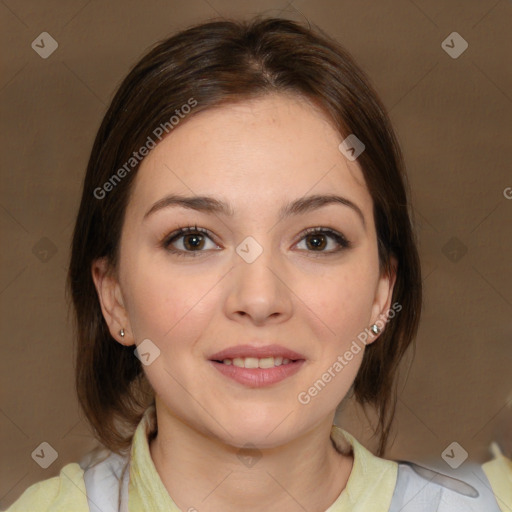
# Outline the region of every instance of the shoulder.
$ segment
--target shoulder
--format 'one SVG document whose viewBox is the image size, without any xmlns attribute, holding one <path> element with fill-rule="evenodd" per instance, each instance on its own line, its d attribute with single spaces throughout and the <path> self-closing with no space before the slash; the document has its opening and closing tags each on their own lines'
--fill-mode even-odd
<svg viewBox="0 0 512 512">
<path fill-rule="evenodd" d="M 8 508 L 6 512 L 26 512 L 30 510 L 32 512 L 87 512 L 89 511 L 84 480 L 84 471 L 78 463 L 71 463 L 64 466 L 60 471 L 59 475 L 36 483 L 27 488 L 19 498 Z"/>
<path fill-rule="evenodd" d="M 501 512 L 512 504 L 503 502 L 504 497 L 498 495 L 495 485 L 502 477 L 506 478 L 505 474 L 496 475 L 496 479 L 493 477 L 489 478 L 481 465 L 477 463 L 466 463 L 456 469 L 445 468 L 441 471 L 433 469 L 408 461 L 399 461 L 396 485 L 389 512 L 419 512 L 424 510 L 430 512 L 434 505 L 436 512 L 461 512 L 469 510 L 476 512 Z"/>
<path fill-rule="evenodd" d="M 491 446 L 491 450 L 494 455 L 494 459 L 487 462 L 482 465 L 482 469 L 489 481 L 500 507 L 505 511 L 512 510 L 512 460 L 504 455 L 494 441 Z"/>
</svg>

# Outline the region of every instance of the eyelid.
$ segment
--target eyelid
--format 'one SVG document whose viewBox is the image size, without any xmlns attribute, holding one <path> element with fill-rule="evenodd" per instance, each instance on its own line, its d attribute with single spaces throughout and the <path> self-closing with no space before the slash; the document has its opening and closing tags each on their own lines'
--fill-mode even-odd
<svg viewBox="0 0 512 512">
<path fill-rule="evenodd" d="M 188 234 L 199 233 L 204 235 L 208 237 L 212 242 L 216 243 L 214 239 L 214 235 L 207 229 L 198 227 L 197 224 L 193 226 L 187 226 L 179 227 L 164 237 L 160 244 L 164 249 L 174 253 L 181 254 L 187 254 L 191 255 L 207 251 L 183 251 L 178 249 L 170 248 L 171 244 L 176 240 Z"/>
<path fill-rule="evenodd" d="M 345 235 L 339 231 L 335 229 L 324 226 L 318 226 L 316 227 L 308 228 L 303 231 L 299 234 L 299 241 L 309 234 L 324 234 L 333 238 L 344 248 L 351 248 L 353 245 L 351 241 L 347 239 Z"/>
<path fill-rule="evenodd" d="M 325 235 L 335 240 L 338 245 L 338 249 L 327 251 L 304 251 L 316 256 L 325 256 L 339 253 L 345 250 L 353 247 L 352 242 L 346 238 L 344 234 L 335 229 L 324 226 L 309 227 L 304 230 L 298 235 L 298 239 L 294 244 L 294 246 L 303 240 L 308 234 L 316 234 Z M 197 224 L 193 226 L 184 226 L 178 228 L 168 235 L 164 237 L 160 245 L 166 250 L 172 253 L 185 256 L 185 255 L 194 256 L 203 253 L 210 252 L 205 250 L 191 251 L 185 251 L 178 249 L 170 248 L 172 244 L 175 240 L 179 239 L 187 234 L 199 233 L 208 237 L 211 241 L 215 243 L 214 236 L 208 229 L 198 227 Z"/>
</svg>

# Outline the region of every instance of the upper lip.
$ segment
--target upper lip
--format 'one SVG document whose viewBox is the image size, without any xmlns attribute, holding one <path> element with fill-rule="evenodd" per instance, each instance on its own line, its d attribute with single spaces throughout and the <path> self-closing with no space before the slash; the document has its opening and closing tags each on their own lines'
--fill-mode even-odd
<svg viewBox="0 0 512 512">
<path fill-rule="evenodd" d="M 291 360 L 301 360 L 306 358 L 303 355 L 277 344 L 261 345 L 258 346 L 246 344 L 244 345 L 239 345 L 227 348 L 212 355 L 208 358 L 211 360 L 221 361 L 227 359 L 251 357 L 259 358 L 276 357 L 280 357 L 287 358 Z"/>
</svg>

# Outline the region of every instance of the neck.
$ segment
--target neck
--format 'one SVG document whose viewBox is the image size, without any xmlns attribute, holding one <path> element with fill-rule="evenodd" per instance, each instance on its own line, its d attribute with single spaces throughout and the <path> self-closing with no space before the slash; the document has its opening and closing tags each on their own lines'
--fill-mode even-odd
<svg viewBox="0 0 512 512">
<path fill-rule="evenodd" d="M 200 510 L 204 512 L 222 511 L 227 512 L 274 510 L 323 512 L 334 502 L 345 487 L 353 465 L 353 455 L 343 455 L 334 448 L 330 439 L 330 432 L 333 418 L 329 418 L 302 436 L 276 448 L 248 451 L 223 443 L 192 428 L 176 418 L 159 409 L 158 422 L 158 434 L 150 443 L 150 452 L 157 471 L 170 496 L 181 510 Z"/>
</svg>

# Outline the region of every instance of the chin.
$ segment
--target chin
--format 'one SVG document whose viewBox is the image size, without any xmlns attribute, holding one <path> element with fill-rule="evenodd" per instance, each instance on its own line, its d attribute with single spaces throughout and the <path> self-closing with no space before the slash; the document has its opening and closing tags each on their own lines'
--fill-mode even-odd
<svg viewBox="0 0 512 512">
<path fill-rule="evenodd" d="M 283 422 L 286 416 L 282 414 L 262 417 L 261 415 L 253 416 L 246 414 L 239 414 L 237 418 L 221 423 L 226 425 L 226 430 L 215 424 L 215 435 L 221 439 L 225 443 L 238 448 L 242 448 L 249 444 L 256 446 L 261 449 L 272 448 L 286 443 L 297 430 L 291 423 L 292 415 L 288 416 L 287 420 Z"/>
</svg>

